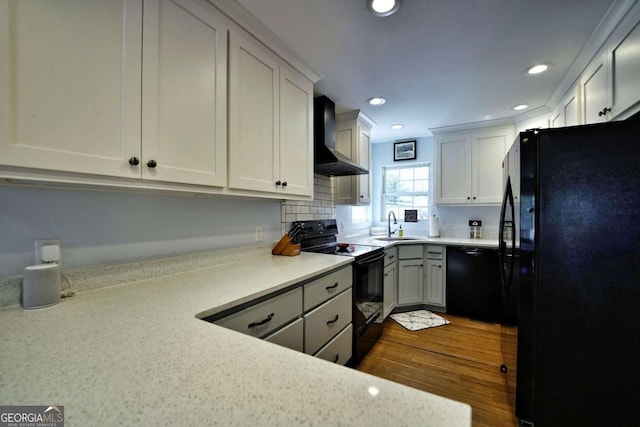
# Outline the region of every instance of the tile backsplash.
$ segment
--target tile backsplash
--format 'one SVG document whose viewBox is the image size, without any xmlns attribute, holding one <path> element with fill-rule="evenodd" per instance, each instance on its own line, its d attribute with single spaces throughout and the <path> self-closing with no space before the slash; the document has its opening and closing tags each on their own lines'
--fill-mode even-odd
<svg viewBox="0 0 640 427">
<path fill-rule="evenodd" d="M 305 221 L 321 219 L 330 219 L 336 217 L 336 210 L 334 202 L 334 183 L 332 178 L 316 174 L 314 177 L 314 194 L 313 201 L 283 201 L 281 207 L 281 214 L 282 234 L 286 233 L 290 228 L 293 221 Z"/>
</svg>

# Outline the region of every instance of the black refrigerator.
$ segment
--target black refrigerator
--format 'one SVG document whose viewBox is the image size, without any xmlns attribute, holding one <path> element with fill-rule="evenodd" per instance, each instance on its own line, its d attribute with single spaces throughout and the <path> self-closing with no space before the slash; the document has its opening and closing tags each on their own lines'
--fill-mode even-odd
<svg viewBox="0 0 640 427">
<path fill-rule="evenodd" d="M 518 418 L 539 427 L 554 426 L 640 426 L 640 121 L 637 115 L 627 120 L 593 125 L 521 132 L 505 161 L 512 161 L 505 178 L 506 186 L 500 225 L 500 255 L 504 296 L 518 299 L 518 331 L 515 411 Z M 519 263 L 511 260 L 519 245 Z"/>
</svg>

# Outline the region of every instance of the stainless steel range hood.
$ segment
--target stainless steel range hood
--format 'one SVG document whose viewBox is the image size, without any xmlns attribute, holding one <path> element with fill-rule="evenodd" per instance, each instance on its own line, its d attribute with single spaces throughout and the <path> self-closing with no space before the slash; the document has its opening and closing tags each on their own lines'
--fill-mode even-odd
<svg viewBox="0 0 640 427">
<path fill-rule="evenodd" d="M 314 99 L 314 171 L 318 174 L 328 176 L 344 176 L 368 174 L 369 172 L 356 163 L 352 161 L 345 155 L 336 150 L 335 113 L 335 105 L 333 101 L 325 96 L 321 96 Z"/>
</svg>

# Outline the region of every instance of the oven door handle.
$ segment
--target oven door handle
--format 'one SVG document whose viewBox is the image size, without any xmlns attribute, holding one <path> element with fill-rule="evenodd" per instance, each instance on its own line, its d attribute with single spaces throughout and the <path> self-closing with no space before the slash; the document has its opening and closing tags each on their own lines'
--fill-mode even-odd
<svg viewBox="0 0 640 427">
<path fill-rule="evenodd" d="M 371 326 L 382 314 L 383 313 L 379 310 L 376 314 L 370 317 L 362 328 L 362 330 L 358 333 L 362 336 Z"/>
<path fill-rule="evenodd" d="M 355 263 L 357 266 L 361 266 L 377 262 L 378 261 L 382 260 L 385 258 L 385 254 L 383 251 L 382 253 L 376 256 L 371 258 L 367 258 L 359 260 L 356 260 Z"/>
</svg>

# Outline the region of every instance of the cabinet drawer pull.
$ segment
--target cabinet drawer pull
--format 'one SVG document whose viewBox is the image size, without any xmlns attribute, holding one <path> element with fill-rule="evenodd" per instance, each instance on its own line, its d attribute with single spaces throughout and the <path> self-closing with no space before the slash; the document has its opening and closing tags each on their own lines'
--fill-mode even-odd
<svg viewBox="0 0 640 427">
<path fill-rule="evenodd" d="M 334 363 L 337 363 L 339 361 L 340 357 L 339 353 L 337 354 L 336 355 L 334 359 Z"/>
<path fill-rule="evenodd" d="M 334 319 L 326 322 L 327 325 L 329 325 L 337 322 L 339 318 L 339 316 L 340 315 L 336 314 Z"/>
<path fill-rule="evenodd" d="M 248 326 L 248 328 L 252 328 L 254 327 L 263 325 L 271 321 L 274 316 L 274 313 L 271 313 L 264 319 L 260 321 L 251 323 Z"/>
<path fill-rule="evenodd" d="M 339 284 L 339 282 L 335 282 L 334 285 L 331 285 L 324 288 L 328 291 L 329 291 L 329 290 L 337 288 Z"/>
<path fill-rule="evenodd" d="M 396 257 L 393 255 L 389 255 L 388 259 L 389 257 L 389 259 L 393 259 Z"/>
</svg>

